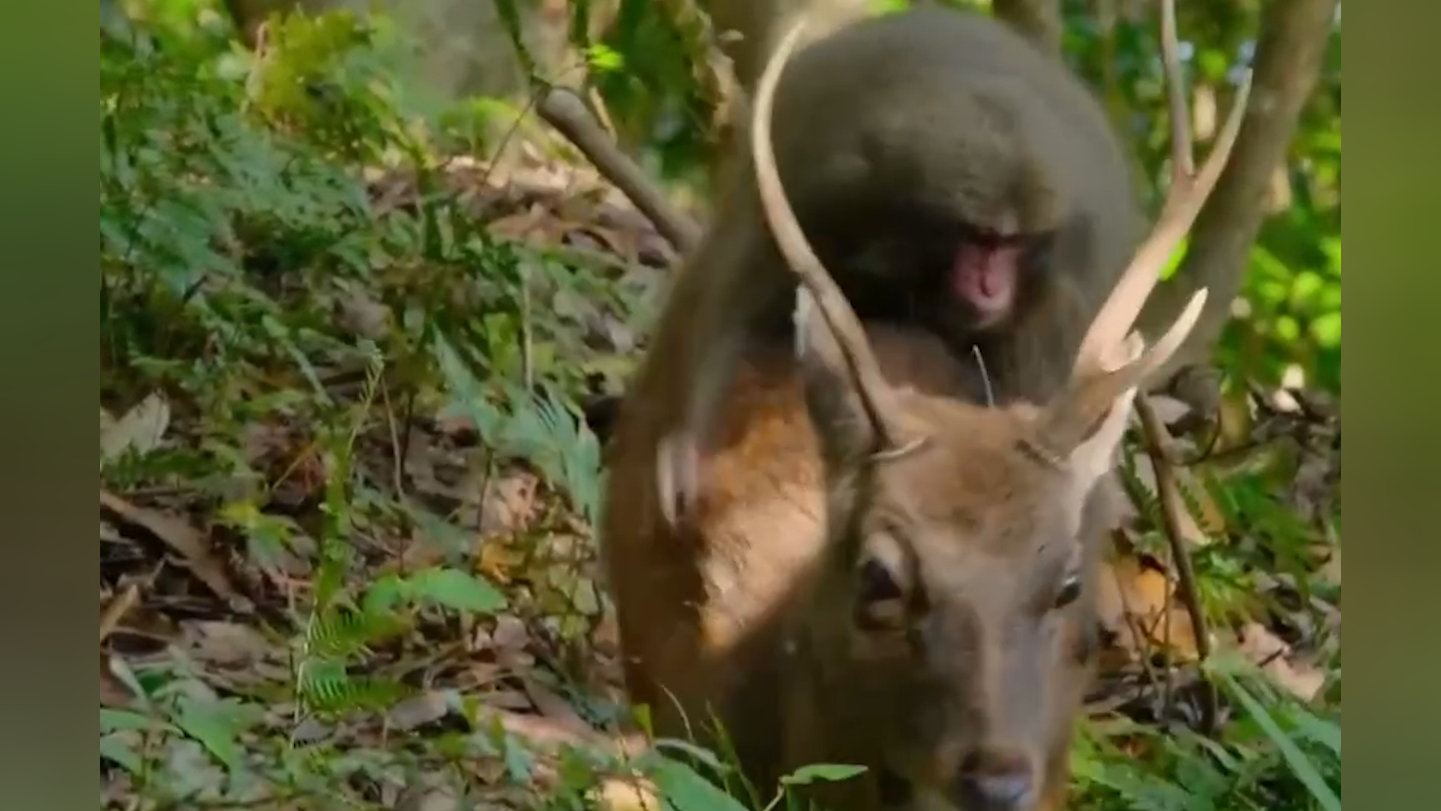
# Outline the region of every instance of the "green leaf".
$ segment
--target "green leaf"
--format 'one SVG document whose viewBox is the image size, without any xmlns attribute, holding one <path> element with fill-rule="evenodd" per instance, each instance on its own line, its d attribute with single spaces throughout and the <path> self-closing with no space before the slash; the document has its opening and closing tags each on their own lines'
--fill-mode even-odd
<svg viewBox="0 0 1441 811">
<path fill-rule="evenodd" d="M 175 717 L 175 723 L 187 735 L 201 744 L 219 761 L 230 770 L 237 770 L 242 766 L 243 752 L 238 739 L 240 728 L 232 708 L 222 703 L 209 704 L 191 700 L 182 700 Z"/>
<path fill-rule="evenodd" d="M 1314 341 L 1323 348 L 1330 349 L 1341 347 L 1341 333 L 1342 315 L 1340 311 L 1320 315 L 1309 323 L 1309 331 Z"/>
<path fill-rule="evenodd" d="M 1293 720 L 1301 733 L 1311 740 L 1331 750 L 1339 760 L 1341 754 L 1341 744 L 1342 736 L 1340 726 L 1310 713 L 1302 711 L 1295 713 Z"/>
<path fill-rule="evenodd" d="M 1226 687 L 1279 750 L 1283 758 L 1294 774 L 1307 788 L 1325 811 L 1341 811 L 1341 801 L 1319 772 L 1314 764 L 1297 745 L 1280 727 L 1261 703 L 1230 674 L 1222 671 L 1216 671 L 1215 675 Z"/>
<path fill-rule="evenodd" d="M 101 760 L 110 760 L 135 775 L 142 775 L 144 771 L 142 760 L 120 734 L 116 733 L 100 736 L 99 745 L 99 751 Z"/>
<path fill-rule="evenodd" d="M 744 805 L 718 788 L 685 764 L 666 758 L 659 758 L 652 768 L 650 776 L 670 805 L 677 811 L 747 811 Z"/>
<path fill-rule="evenodd" d="M 148 730 L 157 724 L 156 720 L 144 714 L 126 710 L 117 710 L 101 708 L 99 712 L 100 729 L 102 733 L 129 730 Z"/>
<path fill-rule="evenodd" d="M 400 576 L 391 574 L 384 576 L 370 585 L 367 589 L 362 599 L 363 612 L 368 615 L 378 615 L 392 610 L 401 603 L 406 601 L 412 592 L 409 582 Z"/>
<path fill-rule="evenodd" d="M 817 781 L 832 782 L 838 782 L 850 779 L 868 770 L 864 766 L 837 764 L 813 764 L 799 768 L 791 774 L 780 778 L 783 785 L 807 785 Z"/>
<path fill-rule="evenodd" d="M 506 606 L 507 602 L 503 594 L 482 577 L 449 567 L 439 567 L 418 572 L 409 579 L 415 599 L 424 599 L 457 610 L 486 614 L 493 614 Z"/>
<path fill-rule="evenodd" d="M 599 72 L 618 72 L 624 69 L 625 63 L 623 56 L 615 50 L 602 43 L 593 43 L 587 50 L 587 60 L 591 68 Z"/>
<path fill-rule="evenodd" d="M 661 738 L 654 741 L 654 745 L 657 750 L 665 750 L 670 749 L 681 752 L 703 763 L 719 772 L 727 771 L 728 767 L 711 751 L 685 740 L 670 738 Z"/>
</svg>

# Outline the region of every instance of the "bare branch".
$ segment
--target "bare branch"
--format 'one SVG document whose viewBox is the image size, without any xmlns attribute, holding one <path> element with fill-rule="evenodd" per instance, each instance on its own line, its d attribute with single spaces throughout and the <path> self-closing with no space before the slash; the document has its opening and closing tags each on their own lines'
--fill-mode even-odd
<svg viewBox="0 0 1441 811">
<path fill-rule="evenodd" d="M 1140 419 L 1147 452 L 1153 467 L 1164 527 L 1177 575 L 1180 596 L 1190 617 L 1198 659 L 1204 661 L 1211 652 L 1210 638 L 1201 606 L 1196 578 L 1188 550 L 1183 540 L 1182 511 L 1187 509 L 1177 484 L 1175 469 L 1167 451 L 1172 443 L 1171 437 L 1152 407 L 1146 395 L 1142 394 L 1135 398 L 1135 409 Z M 1203 733 L 1213 729 L 1217 718 L 1217 699 L 1214 686 L 1203 679 L 1201 687 L 1201 725 Z"/>
<path fill-rule="evenodd" d="M 1140 245 L 1130 263 L 1086 333 L 1076 360 L 1075 373 L 1084 374 L 1090 367 L 1103 368 L 1102 359 L 1128 335 L 1156 285 L 1162 267 L 1186 235 L 1225 169 L 1241 127 L 1250 88 L 1249 70 L 1213 148 L 1198 175 L 1189 171 L 1194 163 L 1184 89 L 1181 82 L 1173 0 L 1163 0 L 1162 45 L 1168 65 L 1168 93 L 1173 111 L 1180 107 L 1180 115 L 1171 122 L 1176 163 L 1187 171 L 1178 171 L 1162 211 L 1150 235 Z M 1187 307 L 1149 351 L 1149 361 L 1138 365 L 1148 371 L 1160 367 L 1184 341 L 1204 303 L 1205 288 L 1194 291 Z"/>
<path fill-rule="evenodd" d="M 644 214 L 653 222 L 660 233 L 682 253 L 689 253 L 699 241 L 700 227 L 674 208 L 659 189 L 650 181 L 644 173 L 605 133 L 578 95 L 566 88 L 550 88 L 536 106 L 539 116 L 562 134 L 612 183 Z"/>
<path fill-rule="evenodd" d="M 1188 181 L 1194 174 L 1193 134 L 1187 92 L 1180 61 L 1175 4 L 1174 0 L 1168 0 L 1161 3 L 1162 15 L 1162 50 L 1164 70 L 1168 87 L 1168 100 L 1172 129 L 1172 161 L 1173 185 Z"/>
<path fill-rule="evenodd" d="M 1271 176 L 1286 156 L 1300 113 L 1315 86 L 1339 0 L 1291 0 L 1266 4 L 1254 71 L 1253 88 L 1246 116 L 1230 159 L 1211 197 L 1195 221 L 1188 253 L 1172 283 L 1158 286 L 1138 322 L 1148 337 L 1168 326 L 1199 288 L 1210 289 L 1210 299 L 1187 343 L 1153 379 L 1159 389 L 1182 367 L 1204 361 L 1230 314 L 1231 303 L 1240 290 L 1251 247 L 1265 214 L 1264 206 Z"/>
<path fill-rule="evenodd" d="M 1063 22 L 1059 0 L 995 0 L 992 4 L 994 16 L 1006 22 L 1046 52 L 1058 56 L 1060 52 Z"/>
</svg>

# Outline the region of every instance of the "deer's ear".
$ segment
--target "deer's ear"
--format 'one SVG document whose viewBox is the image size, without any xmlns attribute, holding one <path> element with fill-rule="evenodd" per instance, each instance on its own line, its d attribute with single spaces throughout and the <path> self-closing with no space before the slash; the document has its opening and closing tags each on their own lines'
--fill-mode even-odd
<svg viewBox="0 0 1441 811">
<path fill-rule="evenodd" d="M 804 286 L 797 286 L 793 313 L 796 358 L 801 371 L 807 408 L 820 442 L 822 455 L 828 468 L 848 468 L 860 465 L 875 448 L 876 436 L 855 386 L 853 377 L 847 372 L 840 346 L 821 314 L 812 295 Z"/>
</svg>

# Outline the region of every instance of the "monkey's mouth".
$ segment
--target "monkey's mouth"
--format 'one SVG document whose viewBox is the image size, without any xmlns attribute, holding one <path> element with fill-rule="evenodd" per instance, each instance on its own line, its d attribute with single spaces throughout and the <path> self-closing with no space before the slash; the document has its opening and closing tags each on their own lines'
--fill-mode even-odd
<svg viewBox="0 0 1441 811">
<path fill-rule="evenodd" d="M 951 275 L 953 292 L 975 309 L 979 327 L 1003 319 L 1013 308 L 1024 242 L 1020 237 L 996 238 L 968 241 L 960 245 L 956 253 Z"/>
</svg>

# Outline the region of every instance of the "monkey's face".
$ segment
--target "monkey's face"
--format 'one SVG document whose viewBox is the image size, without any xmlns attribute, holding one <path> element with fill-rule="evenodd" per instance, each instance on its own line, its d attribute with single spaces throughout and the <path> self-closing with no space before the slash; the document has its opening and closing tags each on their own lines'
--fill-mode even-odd
<svg viewBox="0 0 1441 811">
<path fill-rule="evenodd" d="M 1052 238 L 1049 233 L 1021 233 L 1012 216 L 982 227 L 927 211 L 894 206 L 889 213 L 850 220 L 842 227 L 819 230 L 816 246 L 824 263 L 836 269 L 836 279 L 862 319 L 921 324 L 953 343 L 970 343 L 1009 329 L 1041 299 Z"/>
<path fill-rule="evenodd" d="M 1014 310 L 1019 267 L 1023 246 L 1019 237 L 997 237 L 979 239 L 959 246 L 947 279 L 955 296 L 972 311 L 970 319 L 975 330 L 982 331 L 1006 321 Z"/>
<path fill-rule="evenodd" d="M 975 339 L 1009 328 L 1021 319 L 1039 297 L 1050 241 L 1049 235 L 991 231 L 964 226 L 955 230 L 955 236 L 922 266 L 921 288 L 931 294 L 923 297 L 922 318 L 930 326 L 947 336 L 966 335 Z"/>
</svg>

